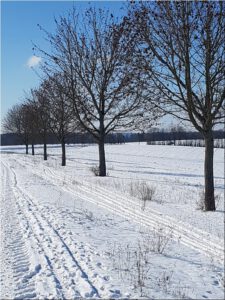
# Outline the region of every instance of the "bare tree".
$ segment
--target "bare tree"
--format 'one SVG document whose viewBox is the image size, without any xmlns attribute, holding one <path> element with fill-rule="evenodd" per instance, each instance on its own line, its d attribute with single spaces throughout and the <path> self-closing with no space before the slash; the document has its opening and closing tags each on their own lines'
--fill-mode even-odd
<svg viewBox="0 0 225 300">
<path fill-rule="evenodd" d="M 30 131 L 28 114 L 27 113 L 23 106 L 24 105 L 14 105 L 8 112 L 3 122 L 3 126 L 6 131 L 9 132 L 17 134 L 21 139 L 22 140 L 26 147 L 26 154 L 28 154 L 28 150 L 30 137 Z"/>
<path fill-rule="evenodd" d="M 49 131 L 50 109 L 50 102 L 48 98 L 45 94 L 46 87 L 47 81 L 43 81 L 39 88 L 34 90 L 32 90 L 32 99 L 31 101 L 33 105 L 36 114 L 37 128 L 38 131 L 43 143 L 43 152 L 44 160 L 47 160 L 47 139 Z"/>
<path fill-rule="evenodd" d="M 48 119 L 49 117 L 48 124 L 49 128 L 52 133 L 56 136 L 58 140 L 61 144 L 62 150 L 62 166 L 66 166 L 66 142 L 68 135 L 78 129 L 78 123 L 75 118 L 71 107 L 71 103 L 68 98 L 65 92 L 66 85 L 65 84 L 64 79 L 60 74 L 56 74 L 52 77 L 47 78 L 42 85 L 42 91 L 39 90 L 39 97 L 46 97 L 45 101 L 47 101 L 49 106 Z"/>
<path fill-rule="evenodd" d="M 143 86 L 141 72 L 134 64 L 133 48 L 134 44 L 132 39 L 125 34 L 123 24 L 116 21 L 113 15 L 102 10 L 97 11 L 91 7 L 84 15 L 80 16 L 74 11 L 66 18 L 61 18 L 56 23 L 56 33 L 52 34 L 45 31 L 47 38 L 52 46 L 52 53 L 47 53 L 37 47 L 36 48 L 44 54 L 47 60 L 44 68 L 49 72 L 59 70 L 66 80 L 68 96 L 72 101 L 74 113 L 85 130 L 91 134 L 98 143 L 99 151 L 99 176 L 106 176 L 105 145 L 105 138 L 111 132 L 123 128 L 132 128 L 144 115 L 143 101 L 144 97 Z M 153 112 L 149 121 L 153 119 Z"/>
<path fill-rule="evenodd" d="M 22 104 L 22 115 L 23 117 L 22 122 L 24 129 L 28 134 L 31 145 L 32 153 L 32 155 L 35 155 L 34 144 L 35 146 L 35 141 L 37 137 L 38 133 L 38 120 L 34 103 L 28 99 L 26 99 L 26 102 Z"/>
<path fill-rule="evenodd" d="M 191 122 L 194 127 L 203 135 L 205 142 L 205 162 L 204 166 L 205 178 L 205 211 L 215 211 L 213 164 L 213 129 L 215 125 L 224 122 L 225 100 L 225 80 L 224 76 L 225 72 L 224 47 L 225 47 L 224 28 L 224 7 L 225 3 L 221 1 L 158 1 L 156 2 L 144 2 L 140 4 L 131 6 L 128 23 L 135 24 L 135 32 L 139 39 L 139 53 L 141 52 L 142 61 L 140 65 L 145 72 L 151 76 L 151 83 L 155 88 L 155 97 L 157 101 L 156 105 L 161 107 L 162 110 L 175 116 L 182 120 Z"/>
</svg>

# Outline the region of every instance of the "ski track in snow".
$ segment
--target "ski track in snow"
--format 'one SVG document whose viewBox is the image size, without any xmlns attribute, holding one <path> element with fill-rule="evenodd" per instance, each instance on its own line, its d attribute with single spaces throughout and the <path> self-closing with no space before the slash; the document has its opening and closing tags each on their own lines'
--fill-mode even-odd
<svg viewBox="0 0 225 300">
<path fill-rule="evenodd" d="M 184 223 L 168 216 L 158 214 L 158 212 L 151 209 L 147 209 L 143 212 L 140 205 L 136 204 L 138 203 L 137 199 L 133 200 L 115 193 L 110 192 L 102 187 L 96 186 L 82 182 L 77 179 L 75 181 L 71 178 L 46 166 L 41 165 L 41 169 L 37 170 L 31 163 L 26 161 L 26 165 L 23 164 L 20 159 L 19 163 L 27 167 L 29 171 L 45 179 L 58 186 L 60 185 L 62 189 L 73 194 L 83 200 L 87 201 L 104 208 L 116 214 L 136 222 L 143 226 L 158 230 L 164 230 L 165 232 L 172 233 L 174 240 L 179 241 L 185 245 L 203 253 L 222 263 L 224 259 L 224 242 L 218 238 L 213 237 L 209 234 L 186 223 Z M 61 184 L 66 181 L 66 187 Z"/>
</svg>

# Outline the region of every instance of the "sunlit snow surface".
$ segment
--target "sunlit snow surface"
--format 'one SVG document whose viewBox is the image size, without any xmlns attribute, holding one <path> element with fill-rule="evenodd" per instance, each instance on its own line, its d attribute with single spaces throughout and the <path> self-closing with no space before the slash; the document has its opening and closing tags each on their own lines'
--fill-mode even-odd
<svg viewBox="0 0 225 300">
<path fill-rule="evenodd" d="M 179 299 L 185 298 L 200 299 L 224 299 L 224 149 L 215 149 L 215 164 L 214 171 L 217 200 L 217 212 L 204 212 L 197 209 L 204 182 L 203 172 L 204 160 L 204 148 L 164 146 L 152 146 L 141 143 L 132 143 L 123 145 L 106 145 L 106 152 L 108 176 L 104 178 L 94 176 L 90 167 L 98 165 L 98 150 L 96 145 L 67 145 L 67 167 L 60 167 L 60 146 L 52 146 L 48 149 L 49 155 L 47 162 L 42 160 L 42 146 L 36 146 L 36 156 L 25 155 L 24 147 L 1 147 L 2 196 L 1 201 L 1 275 L 0 298 L 8 299 L 15 298 L 24 299 L 41 298 L 68 299 L 91 298 L 124 298 Z M 144 182 L 155 191 L 152 201 L 146 201 L 145 208 L 134 190 Z"/>
</svg>

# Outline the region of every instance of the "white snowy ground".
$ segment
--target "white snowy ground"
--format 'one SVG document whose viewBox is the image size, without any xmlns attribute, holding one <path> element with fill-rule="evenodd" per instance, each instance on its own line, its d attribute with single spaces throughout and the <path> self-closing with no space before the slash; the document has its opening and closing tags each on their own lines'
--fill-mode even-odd
<svg viewBox="0 0 225 300">
<path fill-rule="evenodd" d="M 98 164 L 98 154 L 96 145 L 82 147 L 81 145 L 67 147 L 67 167 L 60 167 L 60 146 L 49 147 L 49 158 L 45 163 L 42 159 L 42 147 L 36 147 L 37 156 L 24 155 L 24 147 L 1 147 L 1 172 L 2 176 L 1 209 L 1 273 L 0 299 L 15 299 L 45 298 L 49 299 L 110 298 L 187 299 L 224 299 L 224 150 L 215 148 L 215 182 L 218 205 L 216 212 L 203 212 L 195 208 L 203 187 L 203 168 L 204 148 L 164 146 L 154 146 L 133 143 L 123 145 L 106 145 L 107 164 L 109 175 L 105 178 L 95 177 L 89 168 Z M 136 190 L 145 181 L 155 192 L 152 201 L 147 201 L 144 209 Z"/>
</svg>

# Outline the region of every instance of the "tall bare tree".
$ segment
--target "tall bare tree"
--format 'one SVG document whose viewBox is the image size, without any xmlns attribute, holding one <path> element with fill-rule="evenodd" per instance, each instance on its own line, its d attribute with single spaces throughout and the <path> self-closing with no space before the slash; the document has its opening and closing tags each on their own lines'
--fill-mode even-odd
<svg viewBox="0 0 225 300">
<path fill-rule="evenodd" d="M 32 97 L 31 101 L 34 108 L 36 114 L 37 128 L 38 131 L 43 143 L 43 152 L 44 160 L 47 160 L 47 138 L 50 131 L 49 127 L 50 115 L 50 102 L 48 98 L 45 93 L 47 81 L 43 81 L 38 89 L 32 90 Z"/>
<path fill-rule="evenodd" d="M 99 176 L 106 176 L 105 141 L 107 134 L 118 129 L 132 127 L 137 120 L 143 117 L 145 111 L 141 105 L 143 102 L 143 82 L 140 80 L 142 71 L 135 67 L 133 52 L 133 41 L 125 34 L 123 24 L 116 21 L 113 15 L 102 10 L 97 11 L 91 7 L 84 15 L 79 16 L 74 9 L 67 18 L 61 18 L 56 23 L 56 33 L 52 34 L 45 31 L 47 38 L 52 46 L 52 53 L 47 53 L 39 49 L 46 58 L 45 70 L 49 72 L 59 70 L 66 79 L 66 85 L 70 88 L 66 90 L 72 102 L 74 112 L 83 128 L 93 136 L 98 143 L 99 151 Z"/>
<path fill-rule="evenodd" d="M 25 131 L 25 129 L 26 129 L 28 133 L 30 144 L 31 142 L 32 155 L 35 155 L 35 149 L 34 147 L 36 139 L 38 135 L 38 118 L 35 107 L 34 103 L 31 100 L 30 102 L 30 98 L 26 98 L 26 103 L 25 101 L 22 105 L 22 117 L 23 115 L 22 123 Z"/>
<path fill-rule="evenodd" d="M 157 100 L 156 105 L 161 107 L 161 109 L 183 120 L 191 122 L 194 127 L 202 134 L 205 140 L 205 162 L 204 166 L 205 180 L 205 211 L 215 211 L 213 164 L 213 128 L 218 124 L 224 122 L 225 113 L 225 69 L 224 50 L 225 44 L 224 27 L 224 9 L 225 3 L 221 1 L 158 1 L 156 2 L 146 2 L 136 5 L 131 5 L 128 22 L 132 31 L 135 27 L 135 33 L 139 38 L 139 54 L 141 53 L 142 62 L 139 64 L 145 72 L 151 76 L 151 86 L 154 86 L 155 94 L 154 96 Z"/>
<path fill-rule="evenodd" d="M 38 97 L 45 97 L 45 101 L 48 102 L 49 107 L 48 118 L 48 126 L 50 131 L 56 136 L 58 140 L 61 144 L 62 150 L 62 166 L 66 166 L 66 141 L 69 134 L 70 134 L 79 128 L 79 126 L 72 109 L 71 104 L 67 96 L 67 93 L 65 93 L 66 85 L 64 81 L 64 77 L 59 74 L 54 74 L 54 76 L 50 77 L 43 82 L 41 92 L 39 89 L 39 93 Z"/>
</svg>

